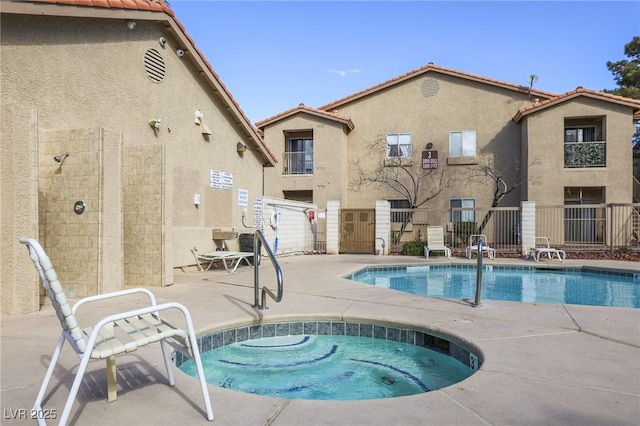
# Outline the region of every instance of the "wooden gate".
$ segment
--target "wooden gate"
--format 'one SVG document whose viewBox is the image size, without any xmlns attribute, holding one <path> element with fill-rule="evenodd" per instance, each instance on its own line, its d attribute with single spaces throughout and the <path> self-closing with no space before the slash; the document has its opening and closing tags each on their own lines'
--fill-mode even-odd
<svg viewBox="0 0 640 426">
<path fill-rule="evenodd" d="M 353 254 L 360 253 L 374 253 L 375 249 L 375 209 L 342 209 L 340 217 L 341 234 L 340 243 L 340 253 L 349 253 Z"/>
</svg>

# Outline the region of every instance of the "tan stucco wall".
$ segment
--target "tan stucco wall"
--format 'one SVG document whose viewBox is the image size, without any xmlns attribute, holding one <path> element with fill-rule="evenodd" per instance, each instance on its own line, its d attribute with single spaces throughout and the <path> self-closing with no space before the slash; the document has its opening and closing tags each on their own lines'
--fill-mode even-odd
<svg viewBox="0 0 640 426">
<path fill-rule="evenodd" d="M 411 133 L 414 159 L 419 162 L 427 143 L 433 143 L 432 149 L 438 151 L 439 161 L 439 171 L 444 170 L 450 184 L 439 196 L 428 202 L 427 206 L 434 209 L 449 208 L 449 198 L 476 198 L 476 207 L 488 207 L 491 203 L 493 191 L 492 182 L 485 180 L 467 178 L 474 165 L 448 164 L 450 131 L 476 130 L 477 143 L 477 161 L 481 163 L 493 162 L 495 157 L 503 158 L 499 163 L 508 179 L 512 178 L 519 156 L 519 127 L 510 120 L 517 109 L 531 102 L 527 95 L 436 73 L 429 73 L 396 85 L 391 89 L 381 91 L 338 109 L 340 115 L 348 117 L 354 122 L 355 128 L 348 136 L 349 151 L 348 164 L 358 159 L 366 166 L 382 160 L 368 154 L 367 143 L 389 133 Z M 349 208 L 365 208 L 374 206 L 375 200 L 401 197 L 384 190 L 365 189 L 358 191 L 348 191 L 346 203 Z M 421 86 L 426 79 L 435 79 L 440 90 L 432 97 L 423 96 Z M 516 205 L 519 195 L 516 190 L 502 205 Z M 350 183 L 355 179 L 354 169 L 350 165 L 348 179 Z"/>
<path fill-rule="evenodd" d="M 284 119 L 265 129 L 264 139 L 272 151 L 280 153 L 285 153 L 286 131 L 302 131 L 309 130 L 313 132 L 313 151 L 314 171 L 313 175 L 291 175 L 283 174 L 282 163 L 265 171 L 265 187 L 268 195 L 275 197 L 283 197 L 283 191 L 313 190 L 313 202 L 322 210 L 326 209 L 326 201 L 331 200 L 342 200 L 346 195 L 347 171 L 347 135 L 346 130 L 342 124 L 336 121 L 315 116 L 302 112 L 291 117 Z"/>
<path fill-rule="evenodd" d="M 262 156 L 252 149 L 239 156 L 235 149 L 238 141 L 248 144 L 246 133 L 235 123 L 236 119 L 187 58 L 175 55 L 176 41 L 160 21 L 140 21 L 134 30 L 127 29 L 124 19 L 101 19 L 3 15 L 1 29 L 2 51 L 2 218 L 2 261 L 0 270 L 3 312 L 29 312 L 38 306 L 38 287 L 37 276 L 24 248 L 16 240 L 23 235 L 39 237 L 53 259 L 78 250 L 68 242 L 89 241 L 97 246 L 86 253 L 88 265 L 85 272 L 72 269 L 59 271 L 64 282 L 80 281 L 91 270 L 93 284 L 72 285 L 74 294 L 80 296 L 128 285 L 167 285 L 173 283 L 173 268 L 194 263 L 190 248 L 212 249 L 211 228 L 242 228 L 238 189 L 248 190 L 250 212 L 254 199 L 262 196 Z M 54 195 L 65 193 L 65 201 L 60 201 L 57 231 L 70 233 L 62 241 L 48 238 L 53 231 L 44 219 L 41 184 L 51 177 L 62 178 L 69 173 L 89 190 L 88 195 L 68 186 L 70 181 L 60 179 L 51 187 Z M 143 58 L 148 48 L 157 48 L 165 62 L 165 77 L 160 83 L 153 82 L 146 75 Z M 68 135 L 87 131 L 96 133 L 93 148 L 81 153 L 68 136 L 51 140 L 52 133 Z M 96 214 L 90 234 L 98 236 L 98 241 L 73 236 L 72 220 L 88 218 Z M 231 189 L 215 189 L 210 186 L 211 169 L 231 173 L 233 180 Z M 90 200 L 86 213 L 75 219 L 68 202 L 83 198 Z M 194 112 L 198 108 L 204 112 L 203 122 L 212 130 L 206 139 L 194 121 Z M 71 152 L 61 169 L 52 159 L 58 149 Z M 147 122 L 156 118 L 163 120 L 156 133 Z M 198 207 L 194 203 L 194 194 L 201 194 L 202 202 Z M 168 40 L 164 49 L 157 41 L 162 36 Z"/>
<path fill-rule="evenodd" d="M 36 132 L 37 114 L 33 110 L 5 104 L 3 96 L 0 125 L 1 136 L 0 151 L 0 295 L 2 313 L 17 313 L 37 311 L 39 304 L 39 288 L 37 284 L 38 275 L 33 267 L 26 250 L 18 241 L 21 236 L 38 235 L 37 186 L 38 173 L 37 162 L 37 141 Z M 11 128 L 10 123 L 24 123 L 11 132 L 7 131 Z"/>
<path fill-rule="evenodd" d="M 579 98 L 525 117 L 526 127 L 523 126 L 524 142 L 529 160 L 529 179 L 527 183 L 528 200 L 535 201 L 537 205 L 562 205 L 564 201 L 564 187 L 605 187 L 605 203 L 632 203 L 632 181 L 631 176 L 632 164 L 631 137 L 635 130 L 631 117 L 630 108 L 588 98 Z M 580 168 L 564 168 L 564 128 L 565 118 L 584 117 L 598 117 L 606 115 L 606 167 Z"/>
</svg>

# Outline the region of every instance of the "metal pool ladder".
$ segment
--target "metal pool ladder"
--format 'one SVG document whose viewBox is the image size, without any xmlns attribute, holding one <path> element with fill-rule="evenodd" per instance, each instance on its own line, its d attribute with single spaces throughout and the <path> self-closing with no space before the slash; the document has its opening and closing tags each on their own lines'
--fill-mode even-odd
<svg viewBox="0 0 640 426">
<path fill-rule="evenodd" d="M 483 249 L 483 242 L 480 238 L 477 243 L 478 247 L 477 265 L 476 282 L 476 286 L 474 306 L 475 307 L 479 306 L 480 302 L 480 296 L 482 284 L 482 268 L 483 260 L 482 262 L 483 256 L 482 257 Z"/>
<path fill-rule="evenodd" d="M 283 292 L 283 281 L 282 270 L 264 236 L 261 230 L 256 230 L 253 239 L 254 261 L 254 308 L 262 309 L 266 309 L 265 297 L 267 293 L 277 304 L 282 300 Z M 262 288 L 262 302 L 259 301 L 260 290 L 259 285 L 259 262 L 260 258 L 261 244 L 263 244 L 271 262 L 275 269 L 277 280 L 277 294 L 274 294 L 269 288 L 265 287 Z"/>
</svg>

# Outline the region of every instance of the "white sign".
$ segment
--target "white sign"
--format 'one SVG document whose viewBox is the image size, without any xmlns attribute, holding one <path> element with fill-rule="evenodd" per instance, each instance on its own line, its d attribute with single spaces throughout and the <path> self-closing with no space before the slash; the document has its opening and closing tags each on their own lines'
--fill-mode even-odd
<svg viewBox="0 0 640 426">
<path fill-rule="evenodd" d="M 257 198 L 255 199 L 254 200 L 254 222 L 253 227 L 255 228 L 262 229 L 263 224 L 262 223 L 262 212 L 263 208 L 262 204 L 262 200 L 261 198 Z"/>
<path fill-rule="evenodd" d="M 248 199 L 249 195 L 248 190 L 240 189 L 238 189 L 238 205 L 243 206 L 248 206 Z"/>
<path fill-rule="evenodd" d="M 210 187 L 218 189 L 231 190 L 233 186 L 233 175 L 230 173 L 212 169 L 210 173 Z"/>
</svg>

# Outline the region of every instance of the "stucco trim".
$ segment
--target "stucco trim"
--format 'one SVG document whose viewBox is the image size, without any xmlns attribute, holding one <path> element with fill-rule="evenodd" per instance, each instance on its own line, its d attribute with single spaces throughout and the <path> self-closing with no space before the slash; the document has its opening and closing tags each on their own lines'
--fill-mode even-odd
<svg viewBox="0 0 640 426">
<path fill-rule="evenodd" d="M 447 165 L 474 165 L 478 164 L 478 157 L 476 156 L 457 156 L 453 157 L 448 157 L 447 160 Z"/>
<path fill-rule="evenodd" d="M 317 108 L 321 110 L 333 110 L 380 91 L 396 85 L 405 81 L 411 79 L 430 73 L 438 73 L 481 83 L 514 91 L 521 93 L 527 93 L 534 97 L 547 99 L 557 95 L 553 93 L 537 90 L 532 90 L 527 86 L 518 85 L 456 70 L 435 65 L 430 61 L 426 66 L 413 70 L 399 76 L 330 103 Z"/>
<path fill-rule="evenodd" d="M 348 132 L 352 131 L 355 127 L 350 118 L 333 112 L 329 112 L 306 106 L 303 104 L 299 104 L 298 106 L 290 109 L 278 114 L 256 123 L 256 125 L 259 129 L 263 129 L 268 126 L 272 125 L 282 120 L 296 115 L 301 113 L 305 113 L 317 117 L 326 119 L 340 123 L 346 128 Z"/>
</svg>

